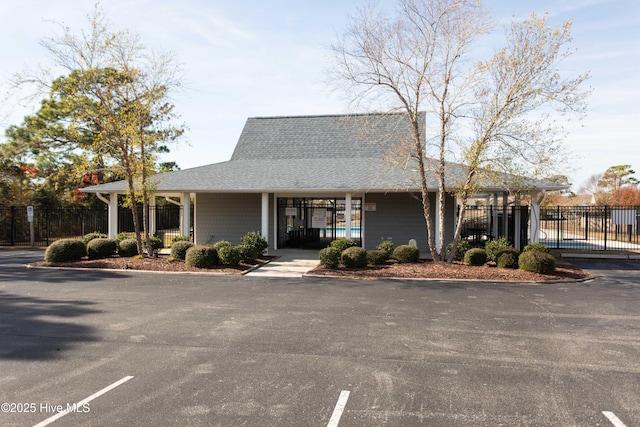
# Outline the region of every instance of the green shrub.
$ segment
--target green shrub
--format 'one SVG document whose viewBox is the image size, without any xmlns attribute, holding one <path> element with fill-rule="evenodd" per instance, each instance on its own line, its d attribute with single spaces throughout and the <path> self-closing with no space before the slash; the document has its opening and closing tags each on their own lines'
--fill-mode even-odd
<svg viewBox="0 0 640 427">
<path fill-rule="evenodd" d="M 192 239 L 188 236 L 174 236 L 173 238 L 172 236 L 171 243 L 172 245 L 177 242 L 185 241 L 190 242 L 191 240 Z"/>
<path fill-rule="evenodd" d="M 525 252 L 535 250 L 541 252 L 548 253 L 550 252 L 547 246 L 541 243 L 532 243 L 527 245 L 523 248 L 523 252 Z"/>
<path fill-rule="evenodd" d="M 137 244 L 136 240 L 131 238 L 127 238 L 122 240 L 118 244 L 118 252 L 119 256 L 124 257 L 132 257 L 138 255 L 138 251 Z"/>
<path fill-rule="evenodd" d="M 103 238 L 93 238 L 87 245 L 87 252 L 89 259 L 97 259 L 110 257 L 116 254 L 118 247 L 117 243 L 115 239 Z"/>
<path fill-rule="evenodd" d="M 518 269 L 518 261 L 520 253 L 517 249 L 513 248 L 505 248 L 498 251 L 495 256 L 495 260 L 497 267 L 502 268 L 507 268 Z"/>
<path fill-rule="evenodd" d="M 520 269 L 527 271 L 544 274 L 553 274 L 556 269 L 556 262 L 554 257 L 550 254 L 543 252 L 532 250 L 523 253 L 519 257 L 518 264 Z"/>
<path fill-rule="evenodd" d="M 92 240 L 98 238 L 106 238 L 110 237 L 106 234 L 97 231 L 83 235 L 82 242 L 86 245 Z"/>
<path fill-rule="evenodd" d="M 206 245 L 195 245 L 186 250 L 185 257 L 185 264 L 198 268 L 211 268 L 219 264 L 218 251 L 214 247 Z"/>
<path fill-rule="evenodd" d="M 231 242 L 225 240 L 222 240 L 215 242 L 213 245 L 214 248 L 218 250 L 223 247 L 226 246 L 233 246 L 231 243 Z"/>
<path fill-rule="evenodd" d="M 150 236 L 150 240 L 152 251 L 156 251 L 163 248 L 164 246 L 164 242 L 159 238 L 155 236 Z M 146 250 L 146 238 L 143 234 L 143 236 L 141 236 L 142 240 L 143 251 L 144 250 Z"/>
<path fill-rule="evenodd" d="M 468 240 L 463 239 L 458 240 L 456 254 L 454 260 L 460 261 L 464 260 L 465 255 L 467 251 L 471 249 L 471 245 Z M 446 246 L 447 254 L 447 258 L 449 257 L 453 248 L 453 241 Z"/>
<path fill-rule="evenodd" d="M 363 248 L 355 246 L 357 247 L 350 247 L 343 251 L 341 255 L 341 259 L 344 266 L 348 268 L 365 268 L 368 262 L 367 259 L 367 252 Z"/>
<path fill-rule="evenodd" d="M 419 250 L 417 247 L 410 245 L 399 245 L 394 251 L 392 257 L 400 263 L 414 263 L 419 261 Z"/>
<path fill-rule="evenodd" d="M 463 257 L 464 263 L 468 265 L 476 266 L 480 266 L 484 265 L 487 261 L 487 256 L 485 250 L 480 248 L 474 248 L 467 250 Z"/>
<path fill-rule="evenodd" d="M 334 269 L 338 268 L 341 254 L 340 250 L 334 247 L 327 247 L 319 251 L 319 257 L 321 265 L 325 267 L 330 269 Z"/>
<path fill-rule="evenodd" d="M 240 241 L 240 245 L 244 246 L 243 250 L 245 259 L 254 260 L 260 257 L 263 251 L 268 248 L 268 243 L 266 239 L 259 233 L 255 232 L 249 232 L 243 236 Z"/>
<path fill-rule="evenodd" d="M 330 243 L 330 247 L 333 247 L 338 249 L 341 253 L 345 250 L 351 247 L 355 247 L 356 246 L 356 242 L 354 240 L 345 238 L 338 238 Z"/>
<path fill-rule="evenodd" d="M 383 240 L 377 245 L 376 250 L 377 250 L 386 252 L 389 257 L 392 255 L 394 249 L 394 245 L 392 241 L 388 240 Z"/>
<path fill-rule="evenodd" d="M 511 243 L 504 237 L 494 240 L 488 241 L 485 245 L 485 249 L 487 256 L 488 260 L 494 261 L 497 253 L 499 250 L 507 248 L 512 247 Z"/>
<path fill-rule="evenodd" d="M 195 246 L 191 241 L 178 240 L 172 244 L 170 251 L 170 256 L 176 259 L 185 260 L 186 253 L 189 248 Z"/>
<path fill-rule="evenodd" d="M 66 239 L 62 239 L 54 242 L 50 245 L 47 248 L 44 255 L 44 261 L 52 263 L 63 262 L 80 260 L 83 257 L 87 255 L 87 250 L 85 245 L 81 240 Z"/>
<path fill-rule="evenodd" d="M 390 256 L 385 250 L 380 250 L 376 249 L 376 250 L 367 251 L 366 254 L 368 264 L 377 265 L 382 265 L 387 261 Z"/>
<path fill-rule="evenodd" d="M 220 264 L 227 266 L 234 267 L 238 266 L 243 259 L 242 250 L 239 246 L 223 245 L 217 250 Z"/>
</svg>

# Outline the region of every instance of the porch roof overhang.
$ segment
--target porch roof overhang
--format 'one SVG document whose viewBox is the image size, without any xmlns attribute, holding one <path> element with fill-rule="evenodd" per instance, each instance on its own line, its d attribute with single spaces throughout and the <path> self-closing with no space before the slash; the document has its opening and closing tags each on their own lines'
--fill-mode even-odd
<svg viewBox="0 0 640 427">
<path fill-rule="evenodd" d="M 178 195 L 184 193 L 285 193 L 290 192 L 327 193 L 410 192 L 420 192 L 420 187 L 416 171 L 401 165 L 395 165 L 379 158 L 333 158 L 319 159 L 256 159 L 234 160 L 151 176 L 149 180 L 156 194 L 169 195 Z M 519 178 L 518 185 L 522 192 L 534 192 L 566 189 L 566 186 L 539 180 Z M 125 193 L 127 189 L 127 181 L 118 181 L 81 189 L 87 193 Z M 466 172 L 466 167 L 458 164 L 448 164 L 446 181 L 452 183 L 461 182 Z M 503 192 L 508 188 L 504 180 L 499 180 L 482 182 L 478 190 L 484 193 Z M 439 188 L 435 175 L 428 177 L 427 186 L 435 191 Z"/>
</svg>

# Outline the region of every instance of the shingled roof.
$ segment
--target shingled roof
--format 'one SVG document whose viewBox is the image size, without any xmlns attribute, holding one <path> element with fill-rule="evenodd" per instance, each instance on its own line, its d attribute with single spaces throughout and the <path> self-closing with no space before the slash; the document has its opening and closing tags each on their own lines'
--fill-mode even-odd
<svg viewBox="0 0 640 427">
<path fill-rule="evenodd" d="M 365 192 L 420 191 L 415 172 L 398 165 L 394 165 L 384 158 L 411 135 L 409 121 L 404 114 L 363 114 L 358 115 L 293 116 L 289 117 L 257 117 L 248 119 L 233 153 L 229 161 L 157 175 L 150 178 L 155 185 L 155 192 L 299 192 L 303 191 L 324 192 Z M 87 188 L 83 192 L 123 192 L 127 189 L 124 180 Z M 463 165 L 449 164 L 446 182 L 459 182 L 467 170 Z M 535 188 L 555 189 L 551 183 L 529 179 L 526 185 Z M 499 183 L 485 183 L 485 190 L 498 190 L 504 187 Z M 430 176 L 427 181 L 430 188 L 437 188 L 436 176 Z"/>
</svg>

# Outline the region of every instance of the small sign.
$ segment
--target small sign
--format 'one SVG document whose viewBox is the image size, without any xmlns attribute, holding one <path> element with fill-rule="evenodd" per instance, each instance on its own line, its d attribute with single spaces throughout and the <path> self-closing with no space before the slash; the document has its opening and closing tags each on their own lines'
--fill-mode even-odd
<svg viewBox="0 0 640 427">
<path fill-rule="evenodd" d="M 312 221 L 312 228 L 325 228 L 327 225 L 327 209 L 315 209 L 313 210 Z"/>
<path fill-rule="evenodd" d="M 27 212 L 28 222 L 33 222 L 34 218 L 34 210 L 33 206 L 27 206 Z"/>
<path fill-rule="evenodd" d="M 297 216 L 297 208 L 293 207 L 287 207 L 285 210 L 285 215 L 288 216 Z"/>
<path fill-rule="evenodd" d="M 364 206 L 364 210 L 369 212 L 376 211 L 377 209 L 377 204 L 375 203 L 365 203 Z"/>
</svg>

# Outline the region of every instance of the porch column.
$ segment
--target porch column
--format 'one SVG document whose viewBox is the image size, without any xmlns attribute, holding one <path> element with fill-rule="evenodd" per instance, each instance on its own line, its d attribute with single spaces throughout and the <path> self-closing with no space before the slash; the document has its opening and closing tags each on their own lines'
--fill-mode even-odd
<svg viewBox="0 0 640 427">
<path fill-rule="evenodd" d="M 269 226 L 268 222 L 269 214 L 269 193 L 262 193 L 261 219 L 261 235 L 269 242 Z"/>
<path fill-rule="evenodd" d="M 186 192 L 187 193 L 182 193 L 181 199 L 182 209 L 182 215 L 181 234 L 184 236 L 190 236 L 191 223 L 190 222 L 191 213 L 190 198 L 190 193 Z"/>
<path fill-rule="evenodd" d="M 492 235 L 492 239 L 498 239 L 499 227 L 498 220 L 499 222 L 498 203 L 498 198 L 497 193 L 492 193 L 492 216 L 493 214 L 492 223 L 492 228 L 491 233 Z"/>
<path fill-rule="evenodd" d="M 153 236 L 154 235 L 155 235 L 157 230 L 156 217 L 156 199 L 155 194 L 151 194 L 148 201 L 149 203 L 149 234 Z"/>
<path fill-rule="evenodd" d="M 529 234 L 531 243 L 539 243 L 540 225 L 540 205 L 541 201 L 544 196 L 544 191 L 540 197 L 540 199 L 536 193 L 531 194 L 530 221 L 530 225 Z"/>
<path fill-rule="evenodd" d="M 502 200 L 503 204 L 503 236 L 496 236 L 496 238 L 501 237 L 508 237 L 509 228 L 508 201 L 508 194 L 507 192 L 503 192 Z"/>
<path fill-rule="evenodd" d="M 348 239 L 352 238 L 351 237 L 351 214 L 352 194 L 350 193 L 346 193 L 345 198 L 345 237 Z"/>
<path fill-rule="evenodd" d="M 522 248 L 521 243 L 521 216 L 520 209 L 521 205 L 520 194 L 515 194 L 514 205 L 514 247 L 519 250 Z"/>
<path fill-rule="evenodd" d="M 440 200 L 440 196 L 439 192 L 435 192 L 435 221 L 434 227 L 436 247 L 436 251 L 439 252 L 442 250 L 439 237 L 440 235 L 440 211 L 441 205 Z"/>
<path fill-rule="evenodd" d="M 98 192 L 97 197 L 108 204 L 108 232 L 109 238 L 114 239 L 118 233 L 118 202 L 117 193 L 109 193 L 109 199 L 104 199 Z"/>
</svg>

